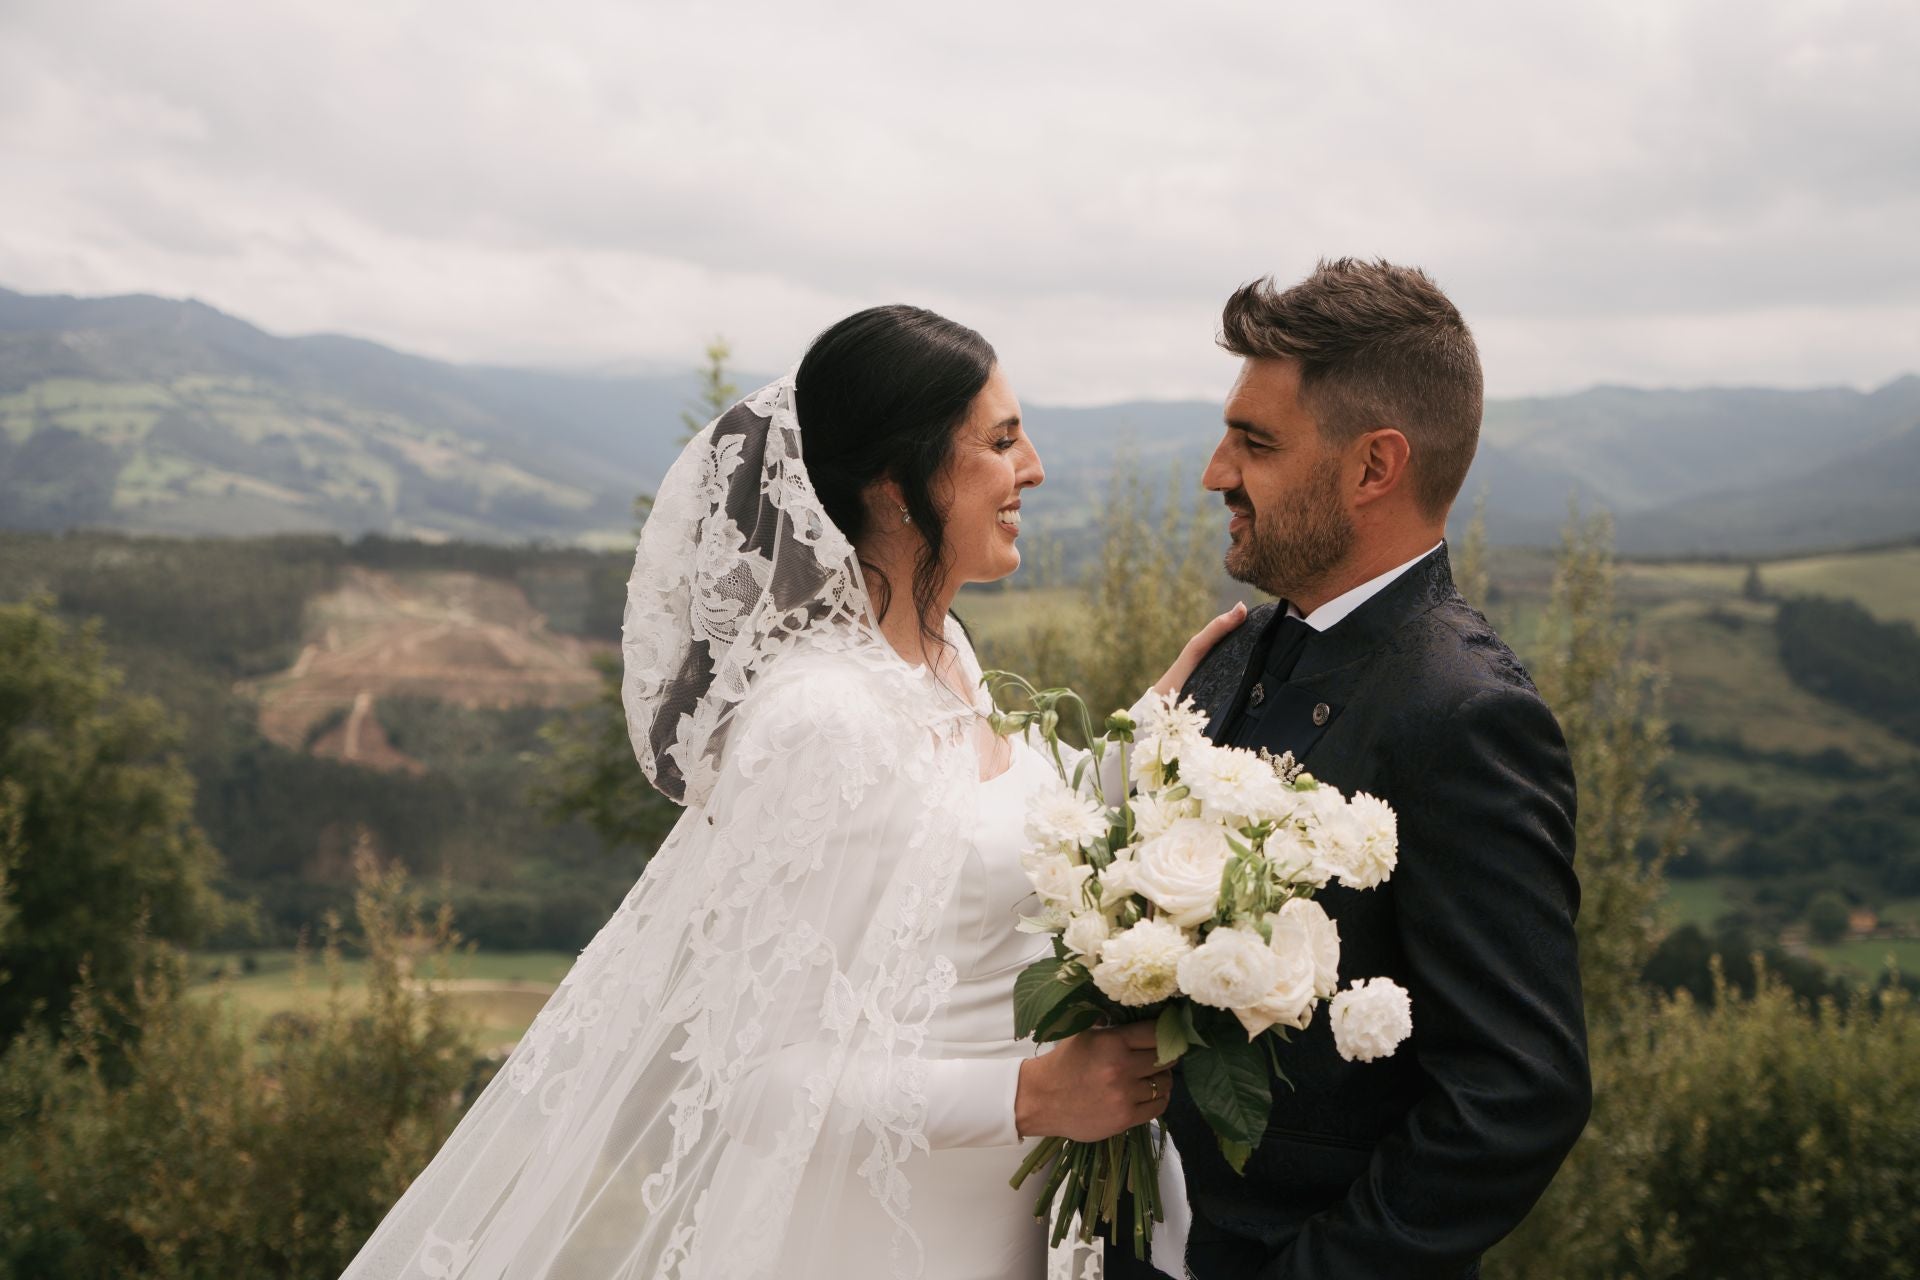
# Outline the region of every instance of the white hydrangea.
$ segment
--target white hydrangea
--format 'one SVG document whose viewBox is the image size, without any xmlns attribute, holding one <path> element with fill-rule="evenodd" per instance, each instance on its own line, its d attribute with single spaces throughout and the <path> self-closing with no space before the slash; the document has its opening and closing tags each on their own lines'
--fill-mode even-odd
<svg viewBox="0 0 1920 1280">
<path fill-rule="evenodd" d="M 1091 971 L 1097 989 L 1118 1003 L 1130 1006 L 1143 1006 L 1156 1003 L 1178 993 L 1178 964 L 1193 948 L 1184 931 L 1166 920 L 1154 918 L 1141 920 L 1103 943 L 1100 962 Z"/>
<path fill-rule="evenodd" d="M 1135 891 L 1156 904 L 1170 921 L 1183 928 L 1192 928 L 1211 918 L 1217 908 L 1222 873 L 1232 852 L 1224 832 L 1217 824 L 1199 819 L 1178 819 L 1160 836 L 1139 846 L 1133 861 L 1132 883 Z"/>
<path fill-rule="evenodd" d="M 1075 851 L 1082 845 L 1099 839 L 1107 834 L 1109 827 L 1107 813 L 1096 801 L 1060 785 L 1051 787 L 1030 802 L 1026 824 L 1026 837 L 1033 845 Z"/>
<path fill-rule="evenodd" d="M 1320 905 L 1312 899 L 1297 898 L 1287 901 L 1270 919 L 1273 929 L 1273 946 L 1276 951 L 1299 947 L 1312 961 L 1314 993 L 1318 998 L 1330 998 L 1337 990 L 1340 944 L 1337 926 Z"/>
<path fill-rule="evenodd" d="M 1029 850 L 1022 858 L 1029 880 L 1043 902 L 1059 904 L 1072 911 L 1081 903 L 1084 884 L 1094 874 L 1091 866 L 1073 861 L 1067 854 L 1054 850 Z"/>
<path fill-rule="evenodd" d="M 1215 929 L 1204 942 L 1180 961 L 1177 974 L 1181 990 L 1199 1004 L 1229 1010 L 1254 1003 L 1270 993 L 1281 975 L 1281 959 L 1257 932 L 1237 927 Z"/>
<path fill-rule="evenodd" d="M 1330 1019 L 1338 1052 L 1347 1060 L 1364 1062 L 1391 1055 L 1412 1032 L 1410 1000 L 1407 992 L 1389 979 L 1375 978 L 1360 981 L 1333 997 L 1330 1010 Z"/>
<path fill-rule="evenodd" d="M 1069 950 L 1090 960 L 1098 960 L 1104 944 L 1112 934 L 1112 923 L 1105 914 L 1099 911 L 1084 911 L 1072 916 L 1064 931 L 1063 941 Z"/>
</svg>

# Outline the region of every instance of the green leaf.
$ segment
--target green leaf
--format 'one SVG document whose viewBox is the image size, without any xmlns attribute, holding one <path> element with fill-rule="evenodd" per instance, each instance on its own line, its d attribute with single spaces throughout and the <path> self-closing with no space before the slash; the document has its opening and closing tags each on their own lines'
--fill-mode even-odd
<svg viewBox="0 0 1920 1280">
<path fill-rule="evenodd" d="M 1171 1007 L 1178 1009 L 1182 1024 L 1182 1030 L 1190 1046 L 1206 1046 L 1209 1042 L 1197 1026 L 1194 1017 L 1194 1006 L 1189 1001 L 1181 1000 Z"/>
<path fill-rule="evenodd" d="M 1216 1138 L 1222 1155 L 1237 1174 L 1241 1174 L 1253 1150 L 1252 1146 L 1227 1139 L 1216 1134 Z"/>
<path fill-rule="evenodd" d="M 1022 1039 L 1030 1038 L 1047 1018 L 1072 992 L 1076 984 L 1060 981 L 1061 974 L 1069 964 L 1056 956 L 1034 961 L 1015 978 L 1014 994 L 1015 1036 Z"/>
<path fill-rule="evenodd" d="M 1273 1105 L 1263 1049 L 1241 1038 L 1226 1037 L 1206 1047 L 1190 1051 L 1184 1060 L 1183 1071 L 1189 1095 L 1205 1119 L 1220 1138 L 1250 1146 L 1258 1143 L 1264 1132 Z"/>
<path fill-rule="evenodd" d="M 1183 1002 L 1177 1002 L 1167 1005 L 1155 1023 L 1157 1065 L 1166 1066 L 1180 1059 L 1188 1051 L 1189 1043 L 1185 1029 L 1185 1021 L 1181 1013 Z"/>
<path fill-rule="evenodd" d="M 1062 1040 L 1098 1025 L 1105 1015 L 1101 1008 L 1091 1003 L 1081 1004 L 1074 1001 L 1062 1003 L 1035 1035 L 1035 1041 L 1045 1043 Z M 1076 987 L 1076 994 L 1083 989 Z"/>
</svg>

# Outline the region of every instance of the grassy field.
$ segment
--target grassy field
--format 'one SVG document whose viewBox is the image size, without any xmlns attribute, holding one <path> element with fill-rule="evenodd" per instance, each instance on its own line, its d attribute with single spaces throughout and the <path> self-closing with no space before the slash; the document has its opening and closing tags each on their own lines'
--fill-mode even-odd
<svg viewBox="0 0 1920 1280">
<path fill-rule="evenodd" d="M 1733 910 L 1736 904 L 1733 894 L 1738 882 L 1726 877 L 1707 877 L 1695 879 L 1668 879 L 1667 895 L 1662 908 L 1663 921 L 1670 929 L 1691 924 L 1707 930 L 1722 916 Z"/>
<path fill-rule="evenodd" d="M 996 644 L 1018 639 L 1027 627 L 1051 618 L 1061 618 L 1084 622 L 1087 611 L 1084 593 L 1078 587 L 1042 586 L 1032 589 L 989 584 L 967 587 L 956 600 L 954 610 L 964 620 L 976 644 Z"/>
<path fill-rule="evenodd" d="M 491 1049 L 505 1048 L 518 1040 L 577 958 L 572 952 L 474 952 L 458 959 L 447 987 L 455 1006 L 472 1019 L 480 1044 Z M 296 953 L 290 950 L 253 951 L 254 972 L 243 971 L 243 953 L 196 953 L 192 959 L 193 993 L 202 999 L 226 998 L 244 1026 L 253 1026 L 276 1013 L 322 1008 L 328 996 L 328 975 L 315 956 L 301 974 Z M 364 963 L 351 959 L 341 961 L 341 982 L 349 1000 L 358 1001 L 364 980 Z"/>
<path fill-rule="evenodd" d="M 1920 939 L 1868 939 L 1847 941 L 1830 946 L 1812 946 L 1808 948 L 1809 954 L 1823 963 L 1861 977 L 1876 977 L 1887 969 L 1890 961 L 1903 975 L 1920 974 Z"/>
<path fill-rule="evenodd" d="M 1901 765 L 1920 758 L 1920 750 L 1865 718 L 1797 686 L 1780 664 L 1772 623 L 1773 605 L 1732 599 L 1713 604 L 1692 599 L 1655 605 L 1639 617 L 1642 641 L 1668 674 L 1668 712 L 1698 737 L 1735 739 L 1757 750 L 1809 755 L 1836 746 L 1868 765 Z"/>
<path fill-rule="evenodd" d="M 1801 557 L 1760 563 L 1761 586 L 1772 596 L 1820 595 L 1854 600 L 1882 619 L 1920 623 L 1920 547 L 1896 548 Z M 1742 593 L 1750 566 L 1742 562 L 1715 561 L 1681 562 L 1626 562 L 1621 565 L 1620 584 L 1623 597 L 1631 602 L 1650 603 L 1665 599 L 1685 599 L 1708 602 L 1737 599 Z"/>
</svg>

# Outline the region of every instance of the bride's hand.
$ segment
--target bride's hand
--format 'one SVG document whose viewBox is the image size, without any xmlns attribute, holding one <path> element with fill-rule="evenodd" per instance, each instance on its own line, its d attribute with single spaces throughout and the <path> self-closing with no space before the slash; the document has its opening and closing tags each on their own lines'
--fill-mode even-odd
<svg viewBox="0 0 1920 1280">
<path fill-rule="evenodd" d="M 1165 694 L 1175 694 L 1183 687 L 1201 661 L 1222 638 L 1235 629 L 1245 620 L 1248 610 L 1243 601 L 1211 621 L 1189 641 L 1173 664 L 1159 681 L 1153 686 L 1153 690 Z"/>
</svg>

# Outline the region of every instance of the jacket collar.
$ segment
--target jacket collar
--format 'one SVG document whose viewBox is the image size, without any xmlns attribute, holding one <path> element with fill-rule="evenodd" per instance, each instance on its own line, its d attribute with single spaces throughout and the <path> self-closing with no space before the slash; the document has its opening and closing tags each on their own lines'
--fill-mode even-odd
<svg viewBox="0 0 1920 1280">
<path fill-rule="evenodd" d="M 1430 611 L 1456 594 L 1451 574 L 1448 546 L 1444 544 L 1410 568 L 1401 576 L 1332 627 L 1309 637 L 1288 683 L 1298 683 L 1326 675 L 1365 658 L 1389 642 L 1405 623 Z"/>
</svg>

